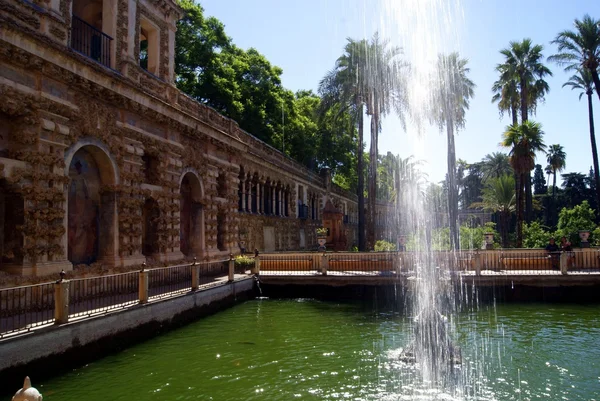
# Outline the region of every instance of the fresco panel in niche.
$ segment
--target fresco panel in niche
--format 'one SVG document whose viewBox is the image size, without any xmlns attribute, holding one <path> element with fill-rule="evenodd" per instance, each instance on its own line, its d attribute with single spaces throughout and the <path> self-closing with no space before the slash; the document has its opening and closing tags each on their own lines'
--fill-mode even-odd
<svg viewBox="0 0 600 401">
<path fill-rule="evenodd" d="M 74 264 L 91 264 L 97 260 L 98 252 L 99 211 L 100 203 L 100 187 L 101 183 L 99 169 L 92 155 L 83 148 L 74 155 L 69 168 L 69 176 L 70 180 L 68 194 L 68 259 Z"/>
</svg>

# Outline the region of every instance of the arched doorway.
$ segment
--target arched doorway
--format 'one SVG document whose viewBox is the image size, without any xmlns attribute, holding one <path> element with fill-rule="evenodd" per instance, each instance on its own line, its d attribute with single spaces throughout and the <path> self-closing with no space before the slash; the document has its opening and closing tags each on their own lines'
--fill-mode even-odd
<svg viewBox="0 0 600 401">
<path fill-rule="evenodd" d="M 3 180 L 0 180 L 0 269 L 6 265 L 18 265 L 22 264 L 23 258 L 23 235 L 17 228 L 24 224 L 24 201 L 21 195 Z"/>
<path fill-rule="evenodd" d="M 199 179 L 194 173 L 188 172 L 184 176 L 181 182 L 180 189 L 180 249 L 183 254 L 187 256 L 200 256 L 204 249 L 204 229 L 202 201 L 202 190 Z"/>
<path fill-rule="evenodd" d="M 114 192 L 103 190 L 103 186 L 115 184 L 115 172 L 111 160 L 103 150 L 93 145 L 87 145 L 77 150 L 70 161 L 68 173 L 69 178 L 68 195 L 68 233 L 68 260 L 75 265 L 82 264 L 90 264 L 105 258 L 108 260 L 115 256 L 115 234 L 116 230 L 115 217 L 115 197 Z"/>
<path fill-rule="evenodd" d="M 154 198 L 147 198 L 144 204 L 143 211 L 143 221 L 142 244 L 142 252 L 144 256 L 151 257 L 159 254 L 160 250 L 158 242 L 159 238 L 158 231 L 159 227 L 160 211 L 158 203 Z"/>
</svg>

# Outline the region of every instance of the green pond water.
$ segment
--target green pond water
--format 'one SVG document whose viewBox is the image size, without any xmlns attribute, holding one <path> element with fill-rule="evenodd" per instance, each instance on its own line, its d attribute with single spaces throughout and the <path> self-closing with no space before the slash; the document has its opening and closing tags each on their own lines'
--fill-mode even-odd
<svg viewBox="0 0 600 401">
<path fill-rule="evenodd" d="M 410 342 L 412 319 L 401 313 L 353 303 L 329 303 L 312 300 L 263 300 L 251 301 L 102 359 L 45 382 L 33 381 L 46 400 L 103 400 L 324 400 L 480 399 L 485 400 L 600 400 L 600 311 L 598 305 L 516 304 L 479 307 L 478 311 L 462 312 L 453 317 L 454 337 L 462 348 L 464 363 L 457 375 L 456 386 L 440 391 L 419 382 L 419 368 L 398 361 L 399 350 Z"/>
</svg>

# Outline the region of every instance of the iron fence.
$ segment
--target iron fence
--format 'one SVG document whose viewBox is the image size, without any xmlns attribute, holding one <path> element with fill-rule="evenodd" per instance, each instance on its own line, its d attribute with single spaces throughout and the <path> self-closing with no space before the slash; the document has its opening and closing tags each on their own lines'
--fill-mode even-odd
<svg viewBox="0 0 600 401">
<path fill-rule="evenodd" d="M 42 284 L 10 288 L 0 290 L 0 338 L 12 333 L 26 330 L 53 322 L 54 316 L 54 283 L 46 283 Z"/>
<path fill-rule="evenodd" d="M 161 298 L 174 295 L 178 293 L 189 292 L 192 288 L 192 264 L 184 264 L 175 266 L 160 268 L 148 269 L 148 292 L 149 298 Z"/>
<path fill-rule="evenodd" d="M 131 305 L 138 303 L 139 272 L 129 272 L 125 273 L 103 276 L 93 278 L 73 279 L 69 281 L 69 317 L 74 317 L 89 316 L 101 313 L 105 313 L 111 310 L 126 308 Z"/>
</svg>

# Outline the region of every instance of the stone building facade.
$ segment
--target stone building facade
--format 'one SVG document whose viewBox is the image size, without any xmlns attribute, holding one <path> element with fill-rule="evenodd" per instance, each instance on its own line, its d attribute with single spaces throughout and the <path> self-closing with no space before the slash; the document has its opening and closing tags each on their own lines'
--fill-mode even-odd
<svg viewBox="0 0 600 401">
<path fill-rule="evenodd" d="M 174 86 L 174 54 L 176 22 L 181 12 L 173 0 L 2 0 L 0 7 L 0 270 L 38 276 L 71 269 L 75 265 L 100 263 L 111 268 L 138 265 L 148 259 L 168 262 L 195 257 L 201 260 L 220 258 L 240 251 L 240 242 L 247 250 L 286 250 L 311 249 L 316 246 L 315 228 L 322 225 L 322 210 L 328 200 L 344 215 L 344 233 L 349 247 L 356 243 L 357 197 L 331 185 L 328 175 L 317 175 L 240 129 L 237 123 L 186 96 Z"/>
</svg>

